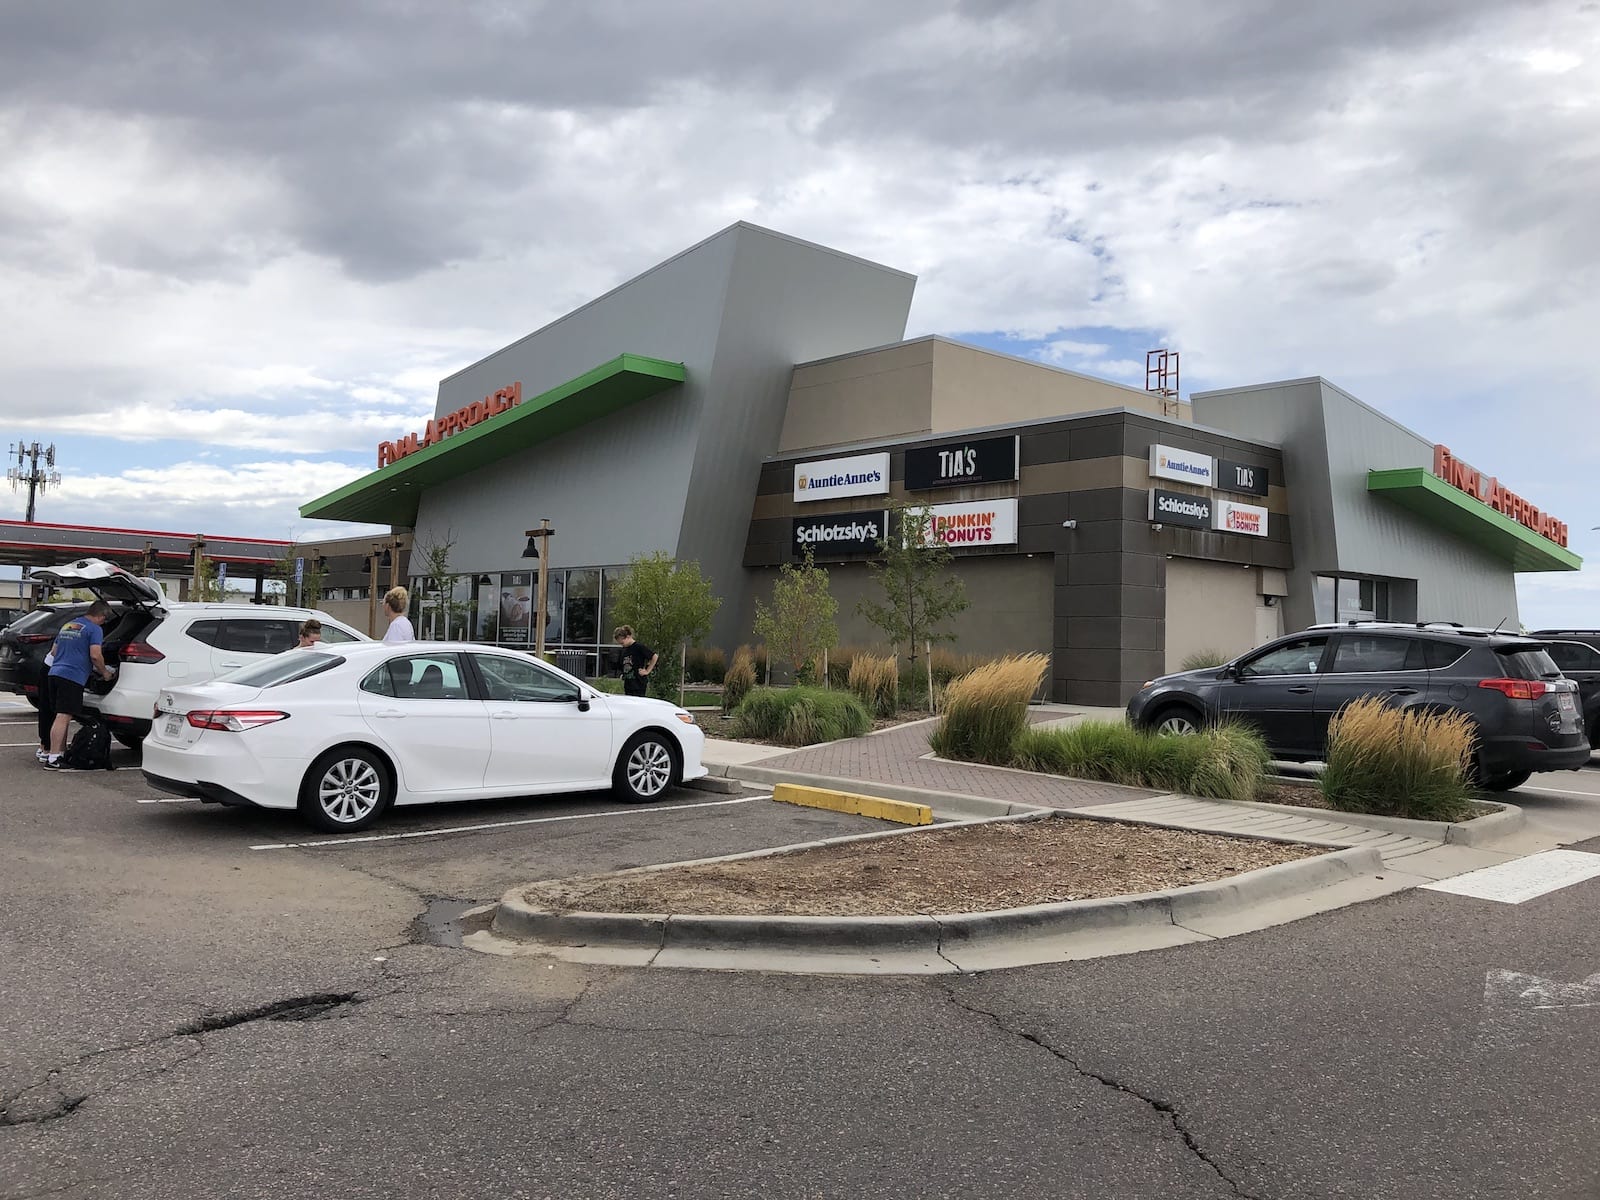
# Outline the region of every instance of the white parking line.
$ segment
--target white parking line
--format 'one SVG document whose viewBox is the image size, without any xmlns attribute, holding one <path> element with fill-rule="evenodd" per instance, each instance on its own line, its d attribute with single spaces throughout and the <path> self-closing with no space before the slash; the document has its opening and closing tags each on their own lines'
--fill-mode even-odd
<svg viewBox="0 0 1600 1200">
<path fill-rule="evenodd" d="M 149 804 L 192 803 L 199 803 L 199 801 L 188 797 L 172 797 L 140 798 L 135 802 L 142 805 Z"/>
<path fill-rule="evenodd" d="M 1511 904 L 1517 904 L 1600 876 L 1600 855 L 1571 850 L 1550 850 L 1425 885 L 1423 889 Z"/>
<path fill-rule="evenodd" d="M 0 748 L 32 746 L 37 749 L 40 744 L 36 738 L 35 740 L 19 743 L 0 743 Z"/>
<path fill-rule="evenodd" d="M 721 801 L 669 805 L 650 808 L 636 807 L 630 809 L 508 821 L 379 835 L 329 839 L 314 841 L 251 845 L 251 851 L 259 851 L 292 848 L 316 848 L 417 838 L 539 824 L 622 816 L 637 816 L 646 814 L 742 804 L 757 800 L 770 798 L 770 793 Z"/>
</svg>

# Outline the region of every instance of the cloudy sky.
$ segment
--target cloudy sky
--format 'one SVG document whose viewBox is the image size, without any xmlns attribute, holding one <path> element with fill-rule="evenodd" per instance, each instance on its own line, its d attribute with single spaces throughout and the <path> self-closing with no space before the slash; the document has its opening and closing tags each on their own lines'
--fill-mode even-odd
<svg viewBox="0 0 1600 1200">
<path fill-rule="evenodd" d="M 1180 349 L 1186 390 L 1323 374 L 1570 522 L 1574 548 L 1597 566 L 1580 574 L 1521 577 L 1526 622 L 1600 622 L 1600 519 L 1594 481 L 1600 429 L 1593 333 L 1600 319 L 1600 3 L 1463 0 L 1207 0 L 1052 0 L 574 3 L 279 0 L 269 7 L 194 0 L 0 1 L 0 395 L 7 435 L 56 442 L 66 482 L 45 497 L 39 518 L 285 538 L 333 530 L 295 517 L 296 505 L 370 469 L 373 443 L 430 416 L 439 378 L 740 218 L 918 273 L 910 334 L 941 332 L 1138 383 L 1146 347 Z"/>
</svg>

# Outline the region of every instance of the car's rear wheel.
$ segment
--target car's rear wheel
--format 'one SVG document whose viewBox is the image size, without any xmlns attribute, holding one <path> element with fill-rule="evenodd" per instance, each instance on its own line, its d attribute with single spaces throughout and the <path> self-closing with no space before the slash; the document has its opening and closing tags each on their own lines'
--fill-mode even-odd
<svg viewBox="0 0 1600 1200">
<path fill-rule="evenodd" d="M 627 742 L 618 758 L 613 775 L 613 788 L 622 800 L 633 803 L 643 803 L 657 800 L 670 789 L 678 776 L 677 751 L 668 734 L 646 731 L 637 734 Z"/>
<path fill-rule="evenodd" d="M 1186 706 L 1170 706 L 1160 710 L 1151 717 L 1149 726 L 1155 733 L 1177 736 L 1191 736 L 1200 732 L 1203 726 L 1203 719 L 1198 712 Z"/>
<path fill-rule="evenodd" d="M 300 814 L 315 827 L 328 832 L 352 832 L 367 828 L 383 815 L 392 802 L 395 788 L 386 765 L 377 754 L 364 748 L 351 746 L 332 749 L 313 763 L 302 783 L 299 804 Z"/>
<path fill-rule="evenodd" d="M 1521 786 L 1531 777 L 1532 772 L 1527 770 L 1518 770 L 1491 775 L 1486 778 L 1482 785 L 1486 791 L 1501 792 L 1511 790 Z"/>
</svg>

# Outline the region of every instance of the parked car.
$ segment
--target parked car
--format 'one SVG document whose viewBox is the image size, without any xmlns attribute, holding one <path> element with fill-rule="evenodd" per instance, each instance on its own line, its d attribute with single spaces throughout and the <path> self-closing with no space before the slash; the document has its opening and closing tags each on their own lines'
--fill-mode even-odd
<svg viewBox="0 0 1600 1200">
<path fill-rule="evenodd" d="M 523 652 L 457 643 L 365 643 L 295 651 L 203 684 L 162 688 L 156 724 L 145 744 L 142 770 L 151 785 L 181 795 L 221 804 L 293 810 L 324 831 L 355 831 L 368 827 L 394 805 L 613 789 L 626 802 L 658 799 L 673 785 L 704 776 L 702 732 L 688 713 L 662 700 L 607 695 Z"/>
<path fill-rule="evenodd" d="M 1571 641 L 1551 639 L 1547 644 L 1552 659 L 1565 676 L 1575 682 L 1579 687 L 1584 728 L 1592 748 L 1600 744 L 1600 651 L 1593 643 L 1575 640 Z"/>
<path fill-rule="evenodd" d="M 1494 791 L 1518 787 L 1535 771 L 1575 769 L 1589 762 L 1590 748 L 1579 705 L 1578 684 L 1563 677 L 1544 642 L 1523 636 L 1457 626 L 1353 622 L 1335 626 L 1319 626 L 1272 641 L 1220 667 L 1178 673 L 1147 682 L 1127 705 L 1130 721 L 1138 727 L 1183 734 L 1220 720 L 1239 720 L 1260 728 L 1275 758 L 1308 761 L 1323 757 L 1330 719 L 1352 700 L 1377 695 L 1401 708 L 1465 711 L 1478 729 L 1473 772 L 1480 785 Z"/>
<path fill-rule="evenodd" d="M 1564 629 L 1566 630 L 1550 629 L 1537 631 L 1527 635 L 1544 641 L 1559 641 L 1581 642 L 1600 652 L 1600 630 Z"/>
<path fill-rule="evenodd" d="M 313 615 L 323 623 L 323 642 L 336 645 L 370 639 L 322 611 L 234 602 L 208 603 L 171 601 L 156 581 L 138 577 L 104 560 L 86 559 L 61 567 L 35 571 L 33 577 L 60 589 L 86 589 L 117 607 L 117 615 L 104 626 L 104 659 L 119 670 L 113 680 L 90 679 L 84 704 L 97 710 L 123 745 L 138 746 L 148 734 L 159 691 L 168 685 L 199 683 L 297 646 L 299 624 Z"/>
<path fill-rule="evenodd" d="M 43 605 L 17 618 L 0 631 L 0 689 L 24 695 L 36 708 L 40 702 L 40 693 L 47 670 L 44 664 L 56 634 L 67 622 L 87 611 L 89 603 L 73 603 Z"/>
</svg>

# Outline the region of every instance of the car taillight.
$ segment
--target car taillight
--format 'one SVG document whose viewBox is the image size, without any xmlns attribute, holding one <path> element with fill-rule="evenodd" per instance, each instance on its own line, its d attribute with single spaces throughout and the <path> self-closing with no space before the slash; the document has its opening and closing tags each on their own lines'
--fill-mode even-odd
<svg viewBox="0 0 1600 1200">
<path fill-rule="evenodd" d="M 186 715 L 188 724 L 198 729 L 234 732 L 241 732 L 286 719 L 290 715 L 282 711 L 262 710 L 197 710 Z"/>
<path fill-rule="evenodd" d="M 1520 700 L 1530 700 L 1540 698 L 1552 689 L 1544 681 L 1535 681 L 1507 678 L 1492 678 L 1479 681 L 1479 687 L 1500 691 L 1509 698 Z"/>
<path fill-rule="evenodd" d="M 17 634 L 16 637 L 19 642 L 25 644 L 37 644 L 52 641 L 55 635 L 51 634 Z"/>
<path fill-rule="evenodd" d="M 164 660 L 164 654 L 148 643 L 135 642 L 125 645 L 119 654 L 120 663 L 155 664 Z"/>
</svg>

